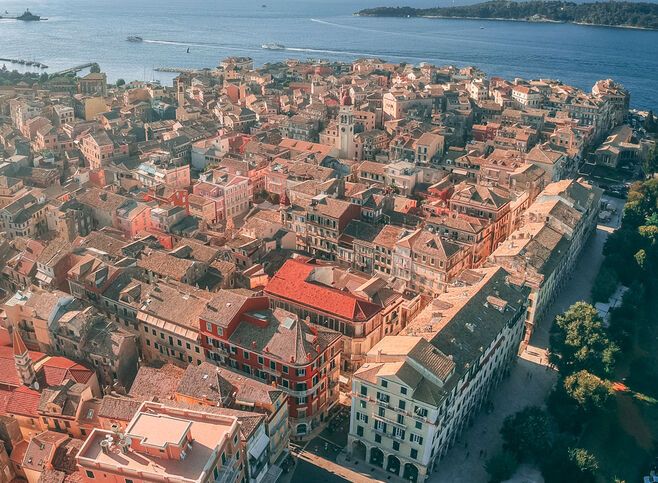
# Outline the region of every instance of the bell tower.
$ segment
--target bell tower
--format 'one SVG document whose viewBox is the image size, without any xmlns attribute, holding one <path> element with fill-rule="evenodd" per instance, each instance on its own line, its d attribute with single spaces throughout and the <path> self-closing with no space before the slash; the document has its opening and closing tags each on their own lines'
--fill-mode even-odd
<svg viewBox="0 0 658 483">
<path fill-rule="evenodd" d="M 32 386 L 36 381 L 36 375 L 33 362 L 29 354 L 29 352 L 17 328 L 15 328 L 13 334 L 13 347 L 14 359 L 17 372 L 22 383 L 26 386 Z"/>
<path fill-rule="evenodd" d="M 341 96 L 340 107 L 338 118 L 339 153 L 339 157 L 346 159 L 355 159 L 354 127 L 355 129 L 352 100 L 348 92 L 344 91 Z"/>
</svg>

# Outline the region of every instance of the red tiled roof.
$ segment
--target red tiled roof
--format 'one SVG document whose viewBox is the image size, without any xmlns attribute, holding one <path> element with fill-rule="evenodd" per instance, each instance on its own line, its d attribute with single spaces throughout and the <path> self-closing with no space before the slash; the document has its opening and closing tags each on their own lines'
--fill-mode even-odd
<svg viewBox="0 0 658 483">
<path fill-rule="evenodd" d="M 0 346 L 0 384 L 11 386 L 18 386 L 23 385 L 16 370 L 13 347 L 9 346 Z M 30 351 L 29 354 L 31 358 L 34 362 L 41 360 L 45 356 L 42 352 Z"/>
<path fill-rule="evenodd" d="M 286 261 L 279 271 L 275 274 L 265 288 L 265 292 L 274 296 L 284 298 L 348 320 L 359 321 L 366 321 L 380 311 L 380 307 L 353 295 L 322 284 L 307 281 L 309 274 L 319 266 L 303 260 L 291 259 Z"/>
<path fill-rule="evenodd" d="M 43 364 L 42 369 L 47 387 L 61 385 L 67 379 L 71 379 L 79 383 L 87 383 L 94 373 L 85 367 L 66 358 L 57 356 L 51 357 Z"/>
<path fill-rule="evenodd" d="M 10 414 L 16 414 L 30 417 L 39 418 L 38 411 L 37 411 L 40 399 L 40 393 L 34 390 L 24 386 L 21 386 L 12 392 L 6 407 L 6 412 Z"/>
<path fill-rule="evenodd" d="M 24 354 L 27 352 L 27 348 L 18 330 L 14 330 L 13 337 L 13 350 L 14 356 L 19 356 Z"/>
</svg>

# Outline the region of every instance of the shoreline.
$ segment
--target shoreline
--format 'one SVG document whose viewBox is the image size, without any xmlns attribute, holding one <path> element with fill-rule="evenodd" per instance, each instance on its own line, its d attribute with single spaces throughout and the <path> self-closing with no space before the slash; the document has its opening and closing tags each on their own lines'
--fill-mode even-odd
<svg viewBox="0 0 658 483">
<path fill-rule="evenodd" d="M 353 16 L 375 18 L 392 18 L 409 19 L 413 18 L 436 19 L 472 20 L 489 21 L 504 21 L 513 22 L 534 23 L 541 24 L 545 23 L 552 24 L 566 24 L 583 26 L 637 30 L 650 31 L 658 31 L 658 29 L 647 27 L 624 25 L 597 24 L 582 22 L 553 20 L 551 19 L 541 19 L 533 20 L 525 18 L 517 18 L 483 17 L 453 16 L 427 15 L 402 16 L 379 14 L 364 14 L 357 12 Z"/>
</svg>

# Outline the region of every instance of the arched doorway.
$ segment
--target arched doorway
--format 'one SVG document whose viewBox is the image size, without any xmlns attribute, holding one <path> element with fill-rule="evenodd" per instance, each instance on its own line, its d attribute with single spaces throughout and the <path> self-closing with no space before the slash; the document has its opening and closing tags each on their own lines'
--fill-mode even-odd
<svg viewBox="0 0 658 483">
<path fill-rule="evenodd" d="M 396 475 L 399 475 L 401 464 L 399 459 L 394 455 L 389 455 L 387 461 L 386 471 L 392 473 Z"/>
<path fill-rule="evenodd" d="M 377 465 L 375 466 L 383 467 L 384 457 L 384 455 L 382 451 L 378 448 L 373 448 L 371 449 L 370 458 L 370 464 Z"/>
<path fill-rule="evenodd" d="M 308 429 L 306 423 L 302 423 L 297 425 L 296 430 L 297 435 L 303 435 L 307 434 Z"/>
<path fill-rule="evenodd" d="M 365 445 L 362 441 L 357 440 L 353 442 L 352 449 L 352 454 L 354 458 L 362 460 L 366 460 L 367 449 Z"/>
<path fill-rule="evenodd" d="M 416 483 L 418 478 L 418 470 L 416 466 L 410 463 L 405 463 L 404 468 L 403 479 L 407 481 L 409 481 L 413 483 Z"/>
</svg>

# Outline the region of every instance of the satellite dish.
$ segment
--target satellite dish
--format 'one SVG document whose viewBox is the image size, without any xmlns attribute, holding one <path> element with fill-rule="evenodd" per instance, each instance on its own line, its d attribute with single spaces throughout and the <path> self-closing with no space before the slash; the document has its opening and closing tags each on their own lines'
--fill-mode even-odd
<svg viewBox="0 0 658 483">
<path fill-rule="evenodd" d="M 38 382 L 36 380 L 33 384 L 33 388 L 37 391 L 39 390 L 40 386 Z"/>
</svg>

